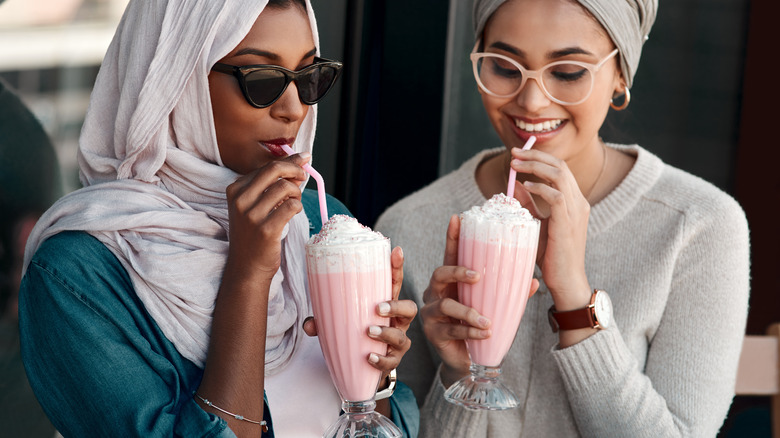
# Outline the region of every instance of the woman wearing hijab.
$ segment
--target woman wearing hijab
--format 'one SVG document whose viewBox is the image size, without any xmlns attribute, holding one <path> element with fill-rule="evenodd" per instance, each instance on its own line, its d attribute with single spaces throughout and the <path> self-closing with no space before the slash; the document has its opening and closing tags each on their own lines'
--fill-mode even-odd
<svg viewBox="0 0 780 438">
<path fill-rule="evenodd" d="M 421 404 L 421 436 L 546 437 L 586 436 L 601 437 L 715 436 L 729 410 L 747 314 L 749 287 L 749 236 L 744 212 L 732 198 L 705 181 L 668 165 L 639 145 L 605 144 L 597 134 L 610 108 L 619 112 L 629 104 L 631 87 L 643 44 L 656 16 L 657 0 L 477 0 L 473 8 L 476 42 L 472 57 L 477 85 L 487 114 L 505 146 L 480 152 L 455 171 L 395 204 L 379 218 L 376 228 L 404 247 L 408 256 L 402 293 L 419 303 L 423 331 L 430 343 L 416 341 L 398 373 L 415 391 Z M 459 220 L 456 215 L 506 190 L 510 167 L 517 172 L 514 196 L 542 222 L 534 284 L 515 341 L 502 366 L 502 380 L 519 398 L 518 408 L 502 412 L 472 411 L 447 402 L 442 396 L 447 388 L 470 371 L 464 339 L 483 339 L 491 335 L 490 321 L 457 301 L 457 282 L 476 283 L 480 276 L 457 264 Z M 529 151 L 519 150 L 532 135 L 537 139 Z M 610 297 L 612 306 L 589 306 L 595 301 L 606 303 Z"/>
<path fill-rule="evenodd" d="M 319 230 L 316 195 L 302 191 L 307 179 L 301 166 L 310 160 L 316 120 L 316 104 L 336 81 L 341 64 L 319 58 L 318 33 L 311 5 L 305 0 L 229 1 L 158 0 L 130 2 L 97 77 L 80 142 L 80 176 L 85 187 L 61 199 L 42 217 L 28 242 L 19 311 L 23 358 L 30 381 L 46 413 L 64 436 L 261 436 L 320 436 L 339 415 L 341 403 L 330 378 L 316 339 L 304 334 L 304 320 L 310 313 L 303 246 L 311 233 Z M 387 356 L 372 355 L 365 359 L 389 376 L 409 346 L 404 334 L 417 309 L 413 302 L 392 300 L 386 307 L 392 323 L 373 336 L 389 345 Z M 378 409 L 390 417 L 409 435 L 416 434 L 417 409 L 409 390 L 401 384 L 391 398 L 378 401 Z M 402 281 L 403 254 L 396 248 L 392 256 L 395 297 Z M 344 206 L 331 198 L 330 213 L 346 213 Z M 287 158 L 280 145 L 290 144 L 298 153 Z"/>
</svg>

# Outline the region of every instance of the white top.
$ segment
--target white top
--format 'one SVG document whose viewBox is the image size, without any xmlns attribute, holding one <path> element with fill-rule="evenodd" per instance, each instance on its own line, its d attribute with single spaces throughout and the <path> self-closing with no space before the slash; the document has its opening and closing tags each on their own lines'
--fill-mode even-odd
<svg viewBox="0 0 780 438">
<path fill-rule="evenodd" d="M 275 435 L 281 437 L 312 437 L 321 438 L 325 430 L 336 421 L 340 413 L 341 401 L 333 384 L 319 344 L 318 338 L 305 335 L 288 365 L 275 375 L 265 377 L 265 388 L 273 423 Z"/>
</svg>

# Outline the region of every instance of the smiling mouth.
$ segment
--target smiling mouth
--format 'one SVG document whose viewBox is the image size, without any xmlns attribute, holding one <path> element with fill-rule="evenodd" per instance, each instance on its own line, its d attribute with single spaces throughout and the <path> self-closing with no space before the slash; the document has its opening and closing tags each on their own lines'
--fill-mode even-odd
<svg viewBox="0 0 780 438">
<path fill-rule="evenodd" d="M 529 133 L 543 133 L 555 130 L 563 123 L 563 119 L 548 120 L 543 122 L 532 124 L 534 123 L 528 123 L 522 120 L 515 119 L 515 126 L 521 130 L 525 131 Z"/>
</svg>

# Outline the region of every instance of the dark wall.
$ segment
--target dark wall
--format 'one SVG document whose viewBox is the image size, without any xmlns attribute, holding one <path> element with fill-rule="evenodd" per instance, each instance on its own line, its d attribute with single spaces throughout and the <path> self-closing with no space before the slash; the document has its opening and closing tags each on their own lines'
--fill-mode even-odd
<svg viewBox="0 0 780 438">
<path fill-rule="evenodd" d="M 351 65 L 345 76 L 342 115 L 336 165 L 337 180 L 332 193 L 345 202 L 361 223 L 372 225 L 385 208 L 403 196 L 435 179 L 437 172 L 441 118 L 442 82 L 448 7 L 448 1 L 397 0 L 389 1 L 365 0 L 350 0 L 348 4 L 348 20 L 345 47 L 345 61 Z"/>
<path fill-rule="evenodd" d="M 665 162 L 688 171 L 707 180 L 729 193 L 734 194 L 735 162 L 738 140 L 743 68 L 746 47 L 748 2 L 736 0 L 677 0 L 660 2 L 657 19 L 643 50 L 642 59 L 631 90 L 633 100 L 624 112 L 611 111 L 602 133 L 604 139 L 627 143 L 638 143 L 661 157 Z"/>
<path fill-rule="evenodd" d="M 780 174 L 777 170 L 777 165 L 780 161 L 780 149 L 775 130 L 777 110 L 773 106 L 780 98 L 778 88 L 767 84 L 765 72 L 777 42 L 776 30 L 777 4 L 770 0 L 752 0 L 750 6 L 747 46 L 742 93 L 739 138 L 735 169 L 735 194 L 746 213 L 751 231 L 751 293 L 747 332 L 751 334 L 764 334 L 771 323 L 780 321 L 780 307 L 777 296 L 780 291 L 780 253 L 777 249 L 780 245 L 780 230 L 776 225 L 777 205 L 780 200 Z M 738 396 L 734 399 L 729 416 L 723 427 L 721 437 L 771 437 L 771 414 L 769 397 Z"/>
</svg>

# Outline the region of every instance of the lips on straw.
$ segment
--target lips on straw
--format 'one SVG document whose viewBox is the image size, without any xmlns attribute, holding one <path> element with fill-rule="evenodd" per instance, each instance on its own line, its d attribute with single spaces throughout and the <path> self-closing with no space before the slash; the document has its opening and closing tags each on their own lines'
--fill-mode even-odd
<svg viewBox="0 0 780 438">
<path fill-rule="evenodd" d="M 326 199 L 326 194 L 324 185 L 324 181 L 320 174 L 310 165 L 307 163 L 301 167 L 314 178 L 317 184 L 319 202 L 322 224 L 327 223 L 328 217 Z M 290 146 L 285 144 L 280 146 L 289 156 L 295 153 Z"/>
<path fill-rule="evenodd" d="M 516 179 L 516 172 L 510 165 L 507 189 L 506 193 L 507 197 L 513 198 Z M 526 151 L 532 147 L 536 140 L 536 136 L 531 136 L 521 149 Z"/>
</svg>

